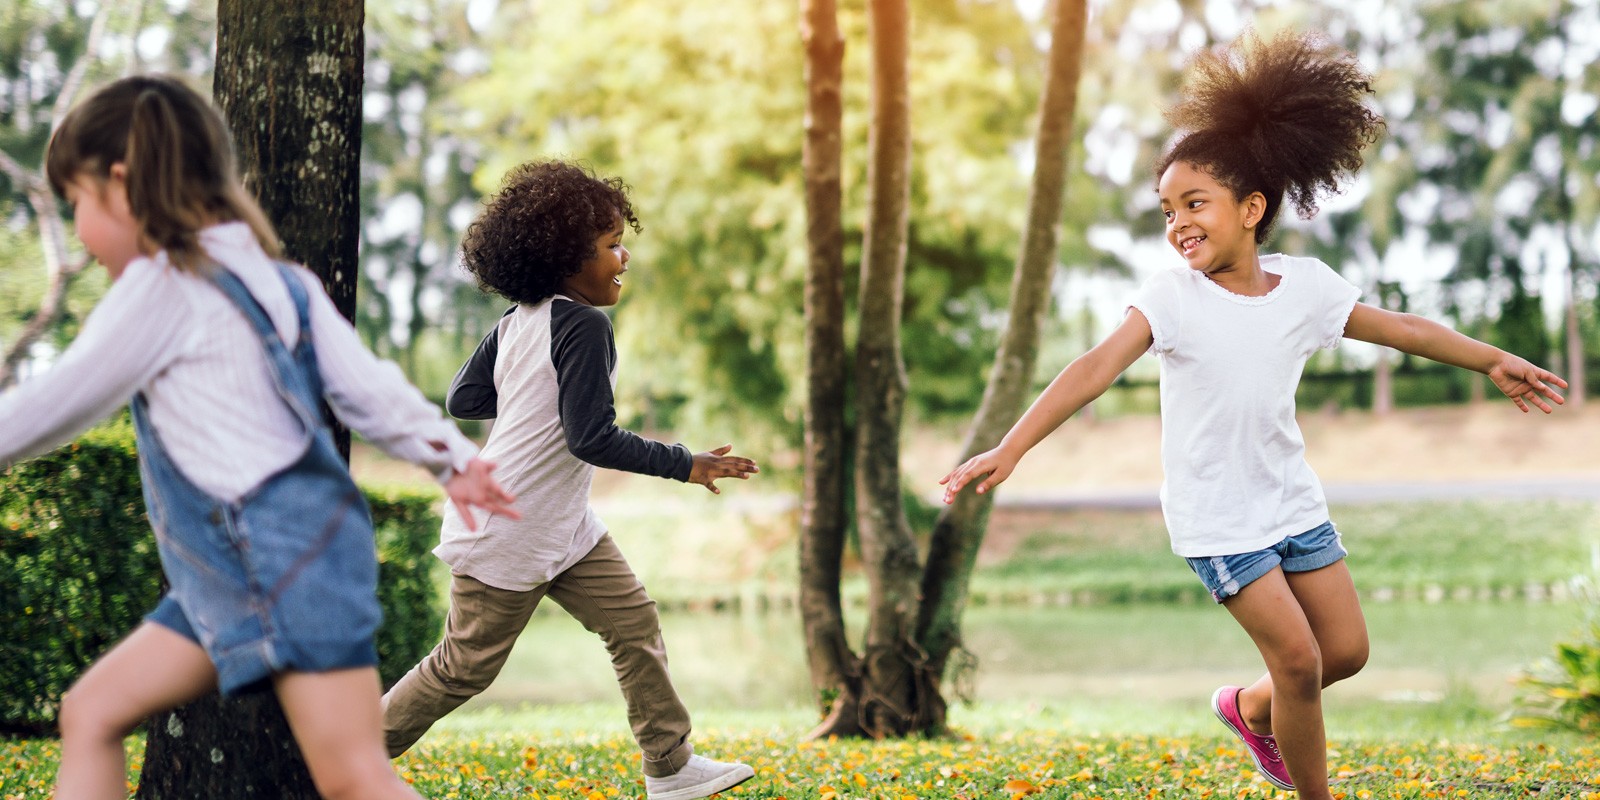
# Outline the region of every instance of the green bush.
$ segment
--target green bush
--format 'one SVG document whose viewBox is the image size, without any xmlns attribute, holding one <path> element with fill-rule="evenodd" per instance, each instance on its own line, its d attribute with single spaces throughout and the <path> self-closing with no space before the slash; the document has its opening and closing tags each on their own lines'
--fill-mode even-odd
<svg viewBox="0 0 1600 800">
<path fill-rule="evenodd" d="M 1588 619 L 1583 633 L 1574 641 L 1556 643 L 1554 656 L 1540 662 L 1516 679 L 1519 690 L 1518 707 L 1511 716 L 1511 724 L 1521 727 L 1562 728 L 1592 735 L 1600 735 L 1600 544 L 1596 544 L 1591 559 L 1591 574 L 1572 580 L 1576 595 L 1585 608 Z"/>
<path fill-rule="evenodd" d="M 0 734 L 40 734 L 53 732 L 60 696 L 87 665 L 135 627 L 160 598 L 161 576 L 155 543 L 145 517 L 131 423 L 125 418 L 89 432 L 67 447 L 0 472 Z M 439 529 L 431 509 L 438 495 L 391 489 L 364 489 L 372 509 L 380 566 L 379 600 L 386 619 L 376 638 L 385 685 L 402 674 L 431 648 L 442 625 L 430 576 L 433 560 L 429 552 Z"/>
</svg>

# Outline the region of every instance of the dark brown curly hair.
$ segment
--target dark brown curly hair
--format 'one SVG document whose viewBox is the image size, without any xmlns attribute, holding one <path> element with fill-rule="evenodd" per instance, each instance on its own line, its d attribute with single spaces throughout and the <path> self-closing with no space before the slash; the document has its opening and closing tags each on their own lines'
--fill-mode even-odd
<svg viewBox="0 0 1600 800">
<path fill-rule="evenodd" d="M 1232 44 L 1203 52 L 1192 61 L 1188 82 L 1178 102 L 1166 112 L 1166 118 L 1180 133 L 1180 138 L 1155 165 L 1158 180 L 1173 163 L 1184 162 L 1211 175 L 1239 199 L 1259 191 L 1266 199 L 1266 211 L 1254 234 L 1258 245 L 1267 239 L 1286 194 L 1303 220 L 1317 212 L 1317 194 L 1338 191 L 1340 180 L 1362 167 L 1362 148 L 1376 141 L 1386 124 L 1363 100 L 1372 92 L 1372 77 L 1350 55 L 1319 35 L 1285 33 L 1264 44 L 1251 33 Z"/>
<path fill-rule="evenodd" d="M 509 171 L 500 190 L 486 200 L 484 210 L 468 229 L 462 243 L 464 266 L 482 288 L 516 303 L 535 304 L 557 293 L 564 278 L 577 274 L 585 262 L 595 255 L 595 239 L 621 220 L 637 232 L 642 231 L 627 194 L 629 187 L 619 178 L 598 178 L 585 166 L 557 160 L 524 163 Z"/>
</svg>

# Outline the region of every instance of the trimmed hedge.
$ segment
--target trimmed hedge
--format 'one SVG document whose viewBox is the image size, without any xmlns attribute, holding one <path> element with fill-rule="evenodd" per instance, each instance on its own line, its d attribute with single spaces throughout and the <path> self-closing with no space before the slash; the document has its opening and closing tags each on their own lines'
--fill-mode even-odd
<svg viewBox="0 0 1600 800">
<path fill-rule="evenodd" d="M 161 575 L 155 542 L 144 513 L 132 425 L 124 416 L 51 453 L 0 472 L 0 734 L 40 735 L 54 732 L 60 697 L 85 667 L 131 630 L 156 603 L 161 591 Z M 430 549 L 437 538 L 438 524 L 432 509 L 438 494 L 389 488 L 376 490 L 364 487 L 374 520 L 380 564 L 379 597 L 385 621 L 377 636 L 380 672 L 387 686 L 430 650 L 443 625 L 435 599 Z"/>
</svg>

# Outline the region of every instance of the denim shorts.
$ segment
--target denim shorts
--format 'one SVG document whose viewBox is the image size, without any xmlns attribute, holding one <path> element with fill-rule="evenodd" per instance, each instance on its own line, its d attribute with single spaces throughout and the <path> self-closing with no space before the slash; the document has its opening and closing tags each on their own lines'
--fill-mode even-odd
<svg viewBox="0 0 1600 800">
<path fill-rule="evenodd" d="M 1276 544 L 1262 550 L 1232 555 L 1186 558 L 1188 565 L 1201 579 L 1215 602 L 1219 604 L 1240 592 L 1243 588 L 1281 565 L 1284 572 L 1309 572 L 1329 566 L 1346 557 L 1349 553 L 1342 545 L 1340 535 L 1331 521 L 1303 533 L 1288 537 Z"/>
</svg>

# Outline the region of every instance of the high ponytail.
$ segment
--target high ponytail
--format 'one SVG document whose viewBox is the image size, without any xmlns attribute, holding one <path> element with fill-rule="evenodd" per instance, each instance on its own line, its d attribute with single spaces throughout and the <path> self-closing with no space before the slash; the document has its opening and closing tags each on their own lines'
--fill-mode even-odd
<svg viewBox="0 0 1600 800">
<path fill-rule="evenodd" d="M 276 236 L 262 209 L 244 189 L 237 173 L 231 137 L 219 114 L 202 97 L 174 78 L 153 75 L 129 77 L 109 84 L 69 112 L 52 137 L 46 159 L 46 173 L 56 194 L 64 196 L 66 185 L 81 175 L 108 181 L 113 164 L 124 164 L 130 212 L 139 225 L 144 245 L 166 251 L 173 266 L 189 271 L 204 271 L 210 264 L 197 239 L 200 230 L 208 224 L 240 220 L 249 224 L 264 250 L 276 258 L 280 251 Z"/>
<path fill-rule="evenodd" d="M 1351 56 L 1320 36 L 1285 33 L 1265 44 L 1251 34 L 1232 44 L 1203 52 L 1193 60 L 1183 96 L 1165 115 L 1181 136 L 1156 167 L 1158 179 L 1175 162 L 1189 163 L 1213 176 L 1239 199 L 1258 191 L 1267 199 L 1266 211 L 1254 234 L 1258 244 L 1266 240 L 1286 195 L 1302 219 L 1316 214 L 1318 194 L 1338 191 L 1340 181 L 1363 166 L 1362 149 L 1376 140 L 1386 124 L 1363 100 L 1372 92 L 1372 78 Z"/>
</svg>

